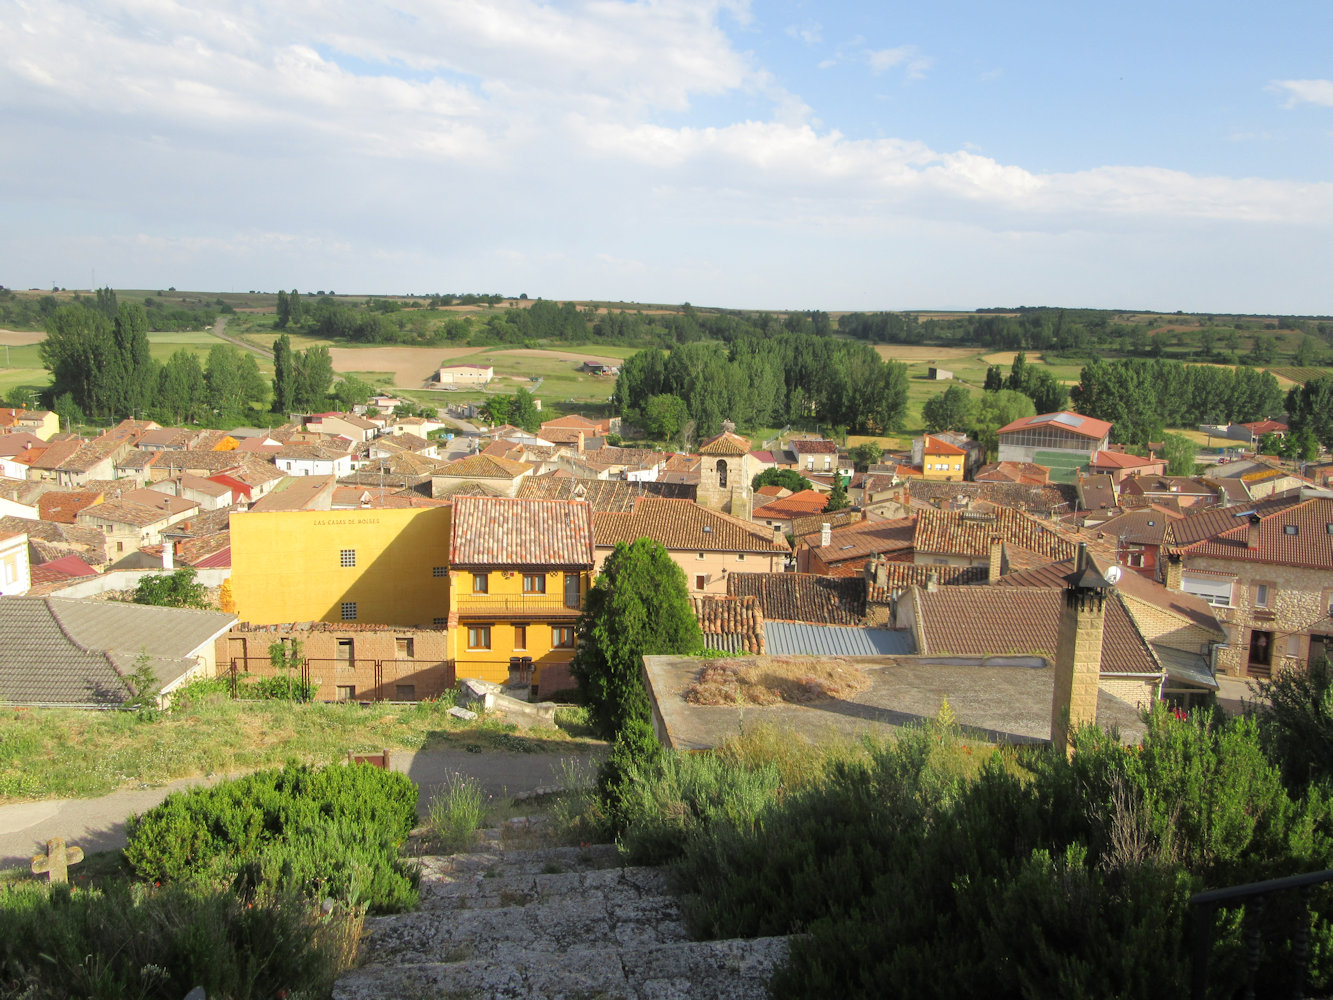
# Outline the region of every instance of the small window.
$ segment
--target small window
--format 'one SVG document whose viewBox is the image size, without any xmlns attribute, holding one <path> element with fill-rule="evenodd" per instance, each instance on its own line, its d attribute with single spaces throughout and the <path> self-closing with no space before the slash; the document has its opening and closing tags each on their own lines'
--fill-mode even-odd
<svg viewBox="0 0 1333 1000">
<path fill-rule="evenodd" d="M 1294 524 L 1283 525 L 1283 531 L 1285 535 L 1292 536 L 1298 535 L 1299 531 L 1299 525 Z"/>
<path fill-rule="evenodd" d="M 340 566 L 343 568 L 351 568 L 356 566 L 356 554 L 354 549 L 344 549 L 340 551 Z"/>
<path fill-rule="evenodd" d="M 573 627 L 553 627 L 552 632 L 552 647 L 569 649 L 574 647 L 574 633 L 575 631 Z"/>
<path fill-rule="evenodd" d="M 706 586 L 706 581 L 707 579 L 705 575 L 696 575 L 695 580 L 695 590 L 704 590 Z"/>
<path fill-rule="evenodd" d="M 339 701 L 353 701 L 356 697 L 356 689 L 354 685 L 338 685 L 336 688 L 336 699 Z"/>
<path fill-rule="evenodd" d="M 1333 522 L 1326 523 L 1326 530 L 1328 534 L 1333 535 Z"/>
<path fill-rule="evenodd" d="M 737 561 L 745 561 L 746 557 L 746 553 L 737 553 Z"/>
<path fill-rule="evenodd" d="M 355 621 L 357 618 L 357 602 L 341 602 L 340 608 L 342 621 Z"/>
<path fill-rule="evenodd" d="M 545 574 L 525 574 L 523 578 L 523 592 L 526 594 L 546 594 L 546 578 Z"/>
<path fill-rule="evenodd" d="M 432 566 L 432 578 L 444 578 L 447 574 L 447 567 L 443 566 Z"/>
<path fill-rule="evenodd" d="M 1267 608 L 1269 604 L 1270 594 L 1270 589 L 1268 584 L 1257 584 L 1255 587 L 1255 606 L 1259 608 Z"/>
<path fill-rule="evenodd" d="M 514 625 L 514 637 L 513 644 L 515 650 L 527 650 L 527 625 Z"/>
<path fill-rule="evenodd" d="M 415 685 L 411 684 L 397 684 L 395 690 L 395 700 L 400 701 L 416 701 L 415 690 Z"/>
<path fill-rule="evenodd" d="M 438 628 L 443 628 L 447 627 L 447 617 L 434 617 L 432 620 L 432 626 Z"/>
<path fill-rule="evenodd" d="M 337 662 L 340 664 L 350 665 L 354 659 L 353 640 L 349 638 L 341 638 L 336 640 L 336 649 L 335 654 Z"/>
<path fill-rule="evenodd" d="M 703 552 L 699 552 L 697 556 L 697 560 L 701 560 L 705 559 L 705 553 Z"/>
<path fill-rule="evenodd" d="M 395 640 L 395 653 L 397 659 L 415 659 L 414 641 L 414 637 L 397 637 Z"/>
<path fill-rule="evenodd" d="M 469 626 L 468 631 L 468 648 L 475 650 L 489 650 L 491 646 L 491 626 Z"/>
<path fill-rule="evenodd" d="M 488 574 L 484 573 L 473 573 L 473 585 L 472 589 L 474 594 L 484 594 L 488 593 Z"/>
</svg>

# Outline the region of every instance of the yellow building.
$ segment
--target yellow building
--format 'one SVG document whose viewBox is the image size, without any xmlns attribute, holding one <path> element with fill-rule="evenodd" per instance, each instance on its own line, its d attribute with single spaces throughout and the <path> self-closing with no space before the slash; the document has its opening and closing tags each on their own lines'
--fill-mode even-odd
<svg viewBox="0 0 1333 1000">
<path fill-rule="evenodd" d="M 394 509 L 250 511 L 231 514 L 232 592 L 240 619 L 257 625 L 308 621 L 355 622 L 408 626 L 445 626 L 449 615 L 450 510 L 446 507 Z"/>
<path fill-rule="evenodd" d="M 967 454 L 965 450 L 934 437 L 927 435 L 924 440 L 923 450 L 922 473 L 925 480 L 960 482 L 964 480 L 964 470 Z"/>
<path fill-rule="evenodd" d="M 591 507 L 583 501 L 456 497 L 452 507 L 390 509 L 255 511 L 231 515 L 232 591 L 239 619 L 254 625 L 316 621 L 447 628 L 446 653 L 458 677 L 475 677 L 495 682 L 532 684 L 544 693 L 572 686 L 568 668 L 574 652 L 576 627 L 594 563 Z"/>
<path fill-rule="evenodd" d="M 451 602 L 449 624 L 456 675 L 506 683 L 529 683 L 543 695 L 572 685 L 568 666 L 574 655 L 577 622 L 594 564 L 591 507 L 584 501 L 572 501 L 462 496 L 454 497 L 449 566 Z"/>
</svg>

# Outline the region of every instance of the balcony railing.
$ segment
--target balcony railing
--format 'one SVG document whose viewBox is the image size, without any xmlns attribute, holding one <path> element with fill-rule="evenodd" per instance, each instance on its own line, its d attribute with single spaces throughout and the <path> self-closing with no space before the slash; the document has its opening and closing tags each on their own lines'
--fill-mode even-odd
<svg viewBox="0 0 1333 1000">
<path fill-rule="evenodd" d="M 484 594 L 456 594 L 455 601 L 458 615 L 470 617 L 504 615 L 547 617 L 554 615 L 575 616 L 580 613 L 580 603 L 573 600 L 567 601 L 561 597 L 542 594 L 499 596 Z"/>
</svg>

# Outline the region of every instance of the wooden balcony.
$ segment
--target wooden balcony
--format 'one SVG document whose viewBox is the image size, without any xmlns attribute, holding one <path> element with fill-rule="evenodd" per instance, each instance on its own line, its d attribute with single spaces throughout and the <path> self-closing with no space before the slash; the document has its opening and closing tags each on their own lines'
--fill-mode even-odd
<svg viewBox="0 0 1333 1000">
<path fill-rule="evenodd" d="M 558 619 L 575 619 L 582 613 L 579 604 L 568 603 L 560 597 L 542 594 L 532 594 L 501 596 L 485 594 L 459 594 L 454 597 L 458 618 L 471 620 L 505 618 L 519 619 L 526 618 L 545 620 Z"/>
</svg>

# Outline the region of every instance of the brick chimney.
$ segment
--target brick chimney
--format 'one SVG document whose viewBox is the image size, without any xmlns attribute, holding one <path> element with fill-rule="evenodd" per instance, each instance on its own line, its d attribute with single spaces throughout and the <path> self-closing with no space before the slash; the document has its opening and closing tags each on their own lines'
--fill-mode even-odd
<svg viewBox="0 0 1333 1000">
<path fill-rule="evenodd" d="M 1080 543 L 1074 572 L 1066 580 L 1059 626 L 1051 718 L 1051 743 L 1071 754 L 1070 733 L 1081 724 L 1095 722 L 1098 700 L 1106 589 L 1106 582 L 1092 565 L 1088 556 L 1086 543 Z"/>
<path fill-rule="evenodd" d="M 992 584 L 996 582 L 1002 574 L 1003 540 L 1000 535 L 996 534 L 991 536 L 990 540 L 987 582 Z"/>
<path fill-rule="evenodd" d="M 1183 587 L 1182 579 L 1183 573 L 1183 559 L 1180 555 L 1172 553 L 1167 555 L 1164 565 L 1164 586 L 1170 591 L 1181 591 Z"/>
<path fill-rule="evenodd" d="M 937 571 L 933 570 L 927 575 L 926 591 L 930 593 L 937 592 L 939 587 L 939 576 Z"/>
<path fill-rule="evenodd" d="M 1260 528 L 1262 521 L 1260 515 L 1251 512 L 1248 516 L 1248 523 L 1246 543 L 1249 550 L 1255 550 L 1260 548 Z"/>
</svg>

